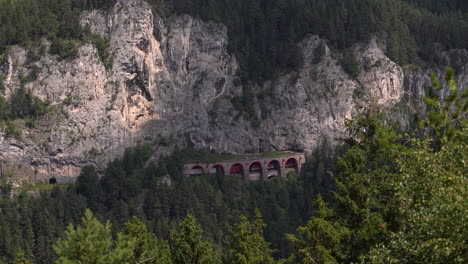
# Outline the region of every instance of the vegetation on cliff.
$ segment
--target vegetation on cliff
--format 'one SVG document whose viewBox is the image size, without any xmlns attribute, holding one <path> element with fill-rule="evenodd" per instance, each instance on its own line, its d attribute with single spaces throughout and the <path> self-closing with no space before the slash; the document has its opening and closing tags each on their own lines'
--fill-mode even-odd
<svg viewBox="0 0 468 264">
<path fill-rule="evenodd" d="M 332 151 L 326 146 L 311 157 L 302 175 L 262 182 L 242 183 L 241 179 L 233 176 L 209 175 L 198 177 L 183 177 L 180 152 L 145 167 L 152 150 L 149 146 L 141 146 L 128 150 L 122 158 L 109 163 L 103 177 L 99 179 L 93 167 L 84 168 L 77 184 L 64 191 L 58 188 L 34 198 L 23 193 L 14 199 L 0 198 L 0 263 L 30 260 L 34 263 L 73 263 L 79 258 L 102 263 L 115 263 L 115 258 L 121 258 L 117 263 L 134 263 L 141 260 L 150 263 L 424 263 L 466 263 L 465 226 L 467 219 L 467 164 L 468 150 L 467 91 L 461 93 L 455 84 L 453 70 L 448 68 L 446 79 L 450 91 L 440 99 L 437 91 L 441 86 L 433 76 L 434 92 L 424 100 L 429 108 L 428 117 L 420 122 L 420 128 L 410 134 L 403 134 L 383 122 L 378 112 L 368 111 L 347 124 L 350 137 L 344 140 L 346 151 L 334 161 Z M 327 171 L 332 173 L 332 184 Z"/>
<path fill-rule="evenodd" d="M 26 125 L 33 126 L 37 119 L 47 113 L 48 109 L 49 103 L 41 100 L 37 97 L 33 95 L 31 91 L 22 87 L 12 94 L 8 101 L 4 99 L 4 97 L 0 95 L 0 128 L 5 128 L 5 132 L 7 137 L 11 136 L 17 138 L 21 138 L 21 131 L 15 125 L 13 121 L 17 119 L 27 119 Z"/>
<path fill-rule="evenodd" d="M 437 64 L 441 62 L 434 50 L 435 43 L 439 43 L 445 48 L 468 48 L 468 9 L 466 3 L 459 0 L 431 1 L 377 0 L 342 0 L 336 1 L 316 0 L 308 1 L 262 0 L 221 1 L 217 0 L 148 0 L 157 10 L 164 10 L 164 14 L 186 13 L 222 23 L 228 27 L 230 48 L 240 62 L 243 79 L 259 81 L 272 78 L 279 72 L 291 70 L 301 66 L 301 59 L 296 44 L 303 39 L 306 34 L 315 34 L 329 41 L 330 46 L 341 50 L 346 49 L 359 42 L 368 40 L 373 35 L 377 36 L 386 48 L 388 57 L 400 64 L 421 63 Z"/>
<path fill-rule="evenodd" d="M 307 33 L 316 34 L 323 38 L 328 39 L 331 46 L 342 51 L 361 41 L 366 41 L 373 35 L 379 37 L 386 49 L 388 56 L 400 64 L 419 63 L 440 64 L 441 60 L 434 51 L 436 43 L 443 48 L 468 48 L 468 10 L 465 1 L 389 0 L 371 0 L 333 1 L 319 0 L 307 1 L 261 0 L 222 1 L 218 0 L 147 0 L 160 15 L 169 16 L 175 13 L 186 13 L 225 24 L 228 28 L 230 49 L 236 56 L 241 66 L 241 74 L 244 79 L 259 81 L 272 78 L 277 72 L 288 71 L 301 66 L 302 60 L 296 45 Z M 88 42 L 84 29 L 80 26 L 79 16 L 82 11 L 97 8 L 110 8 L 117 0 L 21 0 L 17 1 L 3 0 L 0 3 L 0 55 L 10 45 L 19 44 L 33 46 L 42 36 L 52 40 L 51 53 L 58 54 L 61 59 L 73 59 L 77 54 L 77 40 Z M 106 53 L 104 49 L 99 55 L 108 68 Z M 104 42 L 100 40 L 95 44 L 99 47 Z"/>
<path fill-rule="evenodd" d="M 467 88 L 463 93 L 456 86 L 453 70 L 448 69 L 446 78 L 448 94 L 437 92 L 442 88 L 436 77 L 432 77 L 434 89 L 424 100 L 428 108 L 427 116 L 411 134 L 402 134 L 383 119 L 378 111 L 369 111 L 347 123 L 349 137 L 344 139 L 344 151 L 333 151 L 326 143 L 311 156 L 303 174 L 269 181 L 244 184 L 239 177 L 216 175 L 185 177 L 181 174 L 183 162 L 193 150 L 180 150 L 156 163 L 149 162 L 153 149 L 145 145 L 128 149 L 122 158 L 110 162 L 100 178 L 94 167 L 84 167 L 76 185 L 40 193 L 36 198 L 22 192 L 11 199 L 12 190 L 4 178 L 0 179 L 0 263 L 338 263 L 466 263 L 467 185 Z M 355 58 L 349 47 L 376 34 L 390 57 L 401 64 L 414 63 L 440 64 L 443 60 L 434 51 L 435 46 L 443 49 L 468 47 L 467 1 L 397 0 L 301 1 L 271 0 L 148 0 L 160 15 L 186 13 L 223 23 L 229 28 L 230 48 L 240 62 L 242 79 L 260 82 L 282 72 L 295 69 L 303 63 L 295 45 L 309 32 L 328 39 L 332 49 L 344 50 L 342 63 L 348 73 L 355 77 L 360 73 Z M 116 0 L 0 0 L 0 55 L 12 45 L 25 45 L 31 48 L 27 58 L 34 61 L 47 50 L 37 42 L 42 38 L 50 39 L 49 52 L 64 60 L 75 59 L 80 43 L 93 43 L 106 69 L 112 66 L 108 39 L 91 33 L 89 27 L 81 28 L 78 15 L 84 10 L 110 7 Z M 8 136 L 21 137 L 13 122 L 17 118 L 34 120 L 47 112 L 48 104 L 33 96 L 30 90 L 21 87 L 6 100 L 0 96 L 0 121 Z M 245 86 L 244 96 L 232 103 L 250 105 L 249 88 Z M 22 86 L 36 75 L 33 68 L 30 75 L 20 77 Z M 0 76 L 0 92 L 3 86 L 4 76 Z"/>
</svg>

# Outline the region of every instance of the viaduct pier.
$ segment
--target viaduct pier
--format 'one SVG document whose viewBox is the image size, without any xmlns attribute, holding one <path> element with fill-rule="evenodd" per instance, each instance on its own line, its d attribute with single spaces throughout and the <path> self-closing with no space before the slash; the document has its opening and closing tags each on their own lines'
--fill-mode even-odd
<svg viewBox="0 0 468 264">
<path fill-rule="evenodd" d="M 299 174 L 305 162 L 305 153 L 287 152 L 283 152 L 275 156 L 271 155 L 267 157 L 263 157 L 262 154 L 254 155 L 248 155 L 240 157 L 236 159 L 225 160 L 218 162 L 202 162 L 188 163 L 184 165 L 184 175 L 191 176 L 220 173 L 224 175 L 234 175 L 241 176 L 246 181 L 267 180 L 276 177 L 285 177 L 289 172 L 294 171 Z"/>
</svg>

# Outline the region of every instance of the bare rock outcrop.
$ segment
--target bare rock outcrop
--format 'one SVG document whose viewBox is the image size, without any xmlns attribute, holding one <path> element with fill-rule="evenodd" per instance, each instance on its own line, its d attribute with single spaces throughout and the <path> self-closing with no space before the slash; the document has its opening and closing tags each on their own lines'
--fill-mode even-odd
<svg viewBox="0 0 468 264">
<path fill-rule="evenodd" d="M 32 67 L 39 69 L 36 79 L 23 85 L 40 98 L 51 103 L 51 111 L 37 122 L 34 128 L 28 128 L 19 120 L 16 124 L 23 129 L 22 139 L 7 138 L 0 128 L 0 159 L 6 164 L 22 164 L 31 169 L 28 177 L 38 181 L 45 181 L 54 177 L 60 182 L 71 182 L 78 176 L 82 165 L 93 164 L 101 168 L 110 160 L 122 154 L 126 147 L 145 142 L 159 146 L 159 153 L 167 153 L 171 148 L 157 143 L 163 139 L 180 146 L 185 144 L 187 137 L 199 148 L 209 148 L 219 152 L 240 153 L 290 149 L 311 152 L 326 138 L 333 144 L 345 132 L 344 120 L 352 117 L 358 104 L 376 103 L 390 109 L 407 98 L 404 103 L 417 110 L 425 86 L 429 85 L 428 70 L 403 68 L 390 60 L 379 47 L 376 40 L 354 47 L 362 71 L 356 79 L 344 72 L 338 56 L 329 50 L 324 40 L 310 34 L 299 45 L 303 53 L 304 65 L 297 71 L 280 76 L 261 85 L 242 84 L 238 75 L 238 63 L 227 50 L 228 39 L 226 27 L 212 22 L 207 22 L 184 15 L 163 19 L 155 16 L 147 3 L 142 0 L 122 0 L 109 10 L 98 10 L 82 14 L 82 26 L 89 25 L 92 32 L 109 38 L 113 66 L 107 70 L 99 58 L 97 49 L 92 44 L 84 44 L 79 49 L 79 57 L 72 61 L 62 61 L 48 53 L 35 62 L 29 62 L 26 48 L 14 47 L 0 67 L 0 74 L 5 76 L 3 96 L 8 97 L 21 86 L 21 76 L 32 71 Z M 244 118 L 233 103 L 233 99 L 242 95 L 243 85 L 252 91 L 252 106 L 256 113 L 249 118 Z M 460 83 L 465 86 L 468 82 L 467 62 L 461 62 Z M 466 51 L 457 51 L 468 57 Z"/>
</svg>

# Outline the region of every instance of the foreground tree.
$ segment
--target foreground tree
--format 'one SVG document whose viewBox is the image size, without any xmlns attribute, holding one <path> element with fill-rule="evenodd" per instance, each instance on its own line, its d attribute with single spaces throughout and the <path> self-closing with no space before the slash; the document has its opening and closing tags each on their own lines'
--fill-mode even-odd
<svg viewBox="0 0 468 264">
<path fill-rule="evenodd" d="M 80 225 L 74 229 L 72 225 L 69 225 L 65 233 L 65 239 L 59 239 L 53 247 L 59 258 L 56 262 L 58 264 L 86 263 L 110 263 L 111 257 L 112 238 L 110 232 L 110 223 L 102 224 L 95 218 L 90 210 L 86 210 L 85 214 Z"/>
<path fill-rule="evenodd" d="M 26 257 L 24 252 L 23 251 L 19 251 L 17 255 L 15 260 L 13 264 L 31 264 L 31 261 Z"/>
<path fill-rule="evenodd" d="M 184 220 L 179 224 L 179 231 L 171 233 L 171 250 L 173 263 L 182 264 L 213 264 L 221 262 L 218 254 L 213 249 L 210 243 L 202 239 L 202 231 L 201 227 L 196 220 L 191 214 L 188 214 Z"/>
<path fill-rule="evenodd" d="M 465 241 L 468 234 L 465 227 L 468 219 L 468 183 L 467 179 L 468 171 L 467 159 L 468 155 L 467 103 L 468 91 L 460 94 L 455 81 L 453 69 L 448 67 L 446 77 L 448 92 L 442 100 L 434 91 L 424 100 L 428 108 L 428 116 L 421 124 L 422 133 L 411 137 L 407 135 L 398 135 L 395 129 L 389 128 L 373 113 L 369 112 L 347 123 L 350 136 L 347 140 L 348 150 L 339 160 L 334 178 L 336 187 L 333 193 L 333 210 L 326 209 L 321 199 L 317 200 L 318 207 L 317 215 L 310 220 L 306 226 L 298 229 L 303 238 L 289 237 L 295 247 L 294 260 L 301 263 L 447 263 L 466 263 L 468 254 Z M 441 87 L 433 74 L 432 80 L 435 88 L 440 91 Z"/>
<path fill-rule="evenodd" d="M 153 264 L 169 264 L 171 263 L 169 246 L 167 242 L 159 243 L 154 233 L 149 232 L 145 224 L 135 216 L 132 220 L 126 223 L 124 231 L 118 234 L 115 251 L 120 255 L 118 258 L 120 263 L 126 263 L 131 264 L 135 263 L 140 264 L 144 263 Z"/>
<path fill-rule="evenodd" d="M 399 178 L 395 183 L 396 197 L 401 214 L 402 222 L 401 228 L 396 232 L 391 232 L 391 238 L 390 242 L 377 244 L 367 257 L 368 262 L 381 263 L 384 259 L 388 263 L 468 263 L 468 250 L 466 245 L 468 214 L 468 179 L 468 166 L 467 162 L 468 150 L 467 104 L 468 90 L 460 95 L 456 85 L 453 70 L 448 67 L 446 79 L 449 89 L 447 96 L 441 101 L 435 93 L 425 100 L 429 108 L 428 118 L 422 123 L 428 133 L 423 139 L 417 138 L 411 140 L 412 150 L 399 157 L 398 162 L 400 170 Z M 440 85 L 433 74 L 432 80 L 435 87 L 440 90 Z"/>
<path fill-rule="evenodd" d="M 234 228 L 230 231 L 231 253 L 231 263 L 236 264 L 266 264 L 275 263 L 275 261 L 271 254 L 275 251 L 270 249 L 268 241 L 267 243 L 263 236 L 264 229 L 266 225 L 263 221 L 260 211 L 256 208 L 255 213 L 255 218 L 253 222 L 249 222 L 246 216 L 241 216 L 239 223 L 235 224 Z"/>
<path fill-rule="evenodd" d="M 285 237 L 293 244 L 294 252 L 288 260 L 289 263 L 314 264 L 317 263 L 338 263 L 335 252 L 341 252 L 340 243 L 346 239 L 349 234 L 349 230 L 337 222 L 328 221 L 327 219 L 335 213 L 331 209 L 327 208 L 327 204 L 323 200 L 320 195 L 315 202 L 316 211 L 316 215 L 309 220 L 305 226 L 301 226 L 296 229 L 300 236 L 289 234 Z"/>
<path fill-rule="evenodd" d="M 65 238 L 58 241 L 54 246 L 55 252 L 59 255 L 58 264 L 76 264 L 80 263 L 85 264 L 140 264 L 144 263 L 153 264 L 171 264 L 170 253 L 167 243 L 158 243 L 156 236 L 148 231 L 146 225 L 136 217 L 125 224 L 125 228 L 123 232 L 117 234 L 117 240 L 113 241 L 110 231 L 110 223 L 103 225 L 95 218 L 90 210 L 86 210 L 85 214 L 80 225 L 76 229 L 70 225 L 65 233 Z"/>
</svg>

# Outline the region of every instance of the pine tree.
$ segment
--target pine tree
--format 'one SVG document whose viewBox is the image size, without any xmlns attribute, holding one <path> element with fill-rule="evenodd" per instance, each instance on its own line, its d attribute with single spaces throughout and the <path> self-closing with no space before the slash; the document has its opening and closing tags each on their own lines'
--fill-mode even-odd
<svg viewBox="0 0 468 264">
<path fill-rule="evenodd" d="M 431 79 L 433 86 L 429 91 L 429 95 L 423 98 L 423 99 L 428 109 L 427 119 L 421 122 L 421 126 L 430 130 L 435 133 L 437 141 L 446 141 L 451 139 L 456 136 L 456 132 L 463 122 L 466 122 L 466 116 L 463 115 L 468 111 L 468 103 L 465 98 L 468 98 L 468 90 L 465 90 L 461 95 L 457 87 L 455 77 L 455 72 L 453 68 L 447 67 L 446 72 L 445 80 L 449 89 L 445 98 L 441 99 L 437 93 L 440 93 L 443 87 L 440 84 L 436 75 L 432 72 Z"/>
<path fill-rule="evenodd" d="M 110 232 L 110 223 L 103 225 L 95 218 L 90 210 L 86 210 L 85 214 L 80 225 L 75 228 L 71 225 L 69 225 L 65 233 L 65 238 L 59 239 L 53 247 L 56 253 L 59 257 L 55 263 L 59 264 L 86 263 L 103 264 L 110 263 L 111 257 L 112 238 Z"/>
<path fill-rule="evenodd" d="M 231 263 L 236 264 L 268 264 L 275 263 L 275 261 L 271 254 L 275 251 L 270 249 L 268 241 L 267 243 L 263 236 L 264 229 L 266 225 L 263 221 L 260 211 L 256 208 L 255 213 L 255 218 L 253 222 L 249 222 L 246 216 L 241 216 L 239 221 L 230 232 L 230 236 L 231 248 L 230 252 L 231 256 Z"/>
<path fill-rule="evenodd" d="M 98 176 L 96 172 L 95 167 L 91 166 L 85 166 L 81 171 L 81 173 L 76 182 L 77 186 L 76 189 L 77 193 L 82 195 L 87 198 L 88 208 L 96 210 L 98 206 L 97 206 L 99 199 L 99 181 Z"/>
<path fill-rule="evenodd" d="M 340 244 L 348 238 L 350 231 L 339 223 L 334 221 L 329 221 L 329 219 L 334 213 L 331 209 L 327 208 L 327 205 L 319 195 L 315 202 L 317 216 L 312 217 L 305 226 L 301 226 L 297 228 L 300 237 L 290 234 L 287 235 L 287 239 L 293 244 L 294 252 L 288 261 L 291 263 L 312 264 L 327 264 L 338 263 L 337 252 L 341 253 L 341 246 Z"/>
<path fill-rule="evenodd" d="M 31 261 L 27 259 L 24 252 L 23 251 L 19 251 L 21 252 L 18 252 L 17 256 L 13 264 L 32 264 Z"/>
<path fill-rule="evenodd" d="M 168 264 L 172 263 L 170 256 L 170 251 L 167 242 L 159 243 L 155 235 L 147 230 L 146 226 L 142 221 L 133 216 L 132 220 L 126 223 L 124 231 L 118 234 L 118 239 L 117 239 L 114 257 L 119 260 L 118 263 L 127 264 L 136 263 L 161 264 Z"/>
<path fill-rule="evenodd" d="M 465 161 L 468 156 L 468 144 L 467 99 L 468 93 L 460 94 L 455 82 L 453 70 L 448 67 L 446 77 L 449 93 L 443 100 L 434 95 L 430 95 L 425 101 L 430 109 L 427 119 L 422 122 L 423 127 L 430 130 L 429 137 L 410 139 L 411 149 L 397 159 L 400 171 L 394 185 L 396 192 L 396 206 L 399 210 L 399 219 L 402 223 L 400 229 L 390 233 L 389 240 L 374 246 L 370 253 L 366 257 L 366 261 L 376 263 L 464 263 L 468 261 L 466 245 L 466 239 L 468 233 L 465 227 L 468 220 L 468 204 L 466 198 L 468 194 L 468 168 Z M 435 88 L 440 89 L 438 79 L 433 74 L 432 78 Z"/>
<path fill-rule="evenodd" d="M 182 264 L 211 264 L 220 263 L 218 253 L 214 251 L 211 244 L 207 241 L 203 240 L 201 227 L 196 220 L 191 214 L 188 214 L 184 220 L 180 223 L 178 232 L 172 232 L 170 237 L 171 253 L 173 263 Z"/>
</svg>

